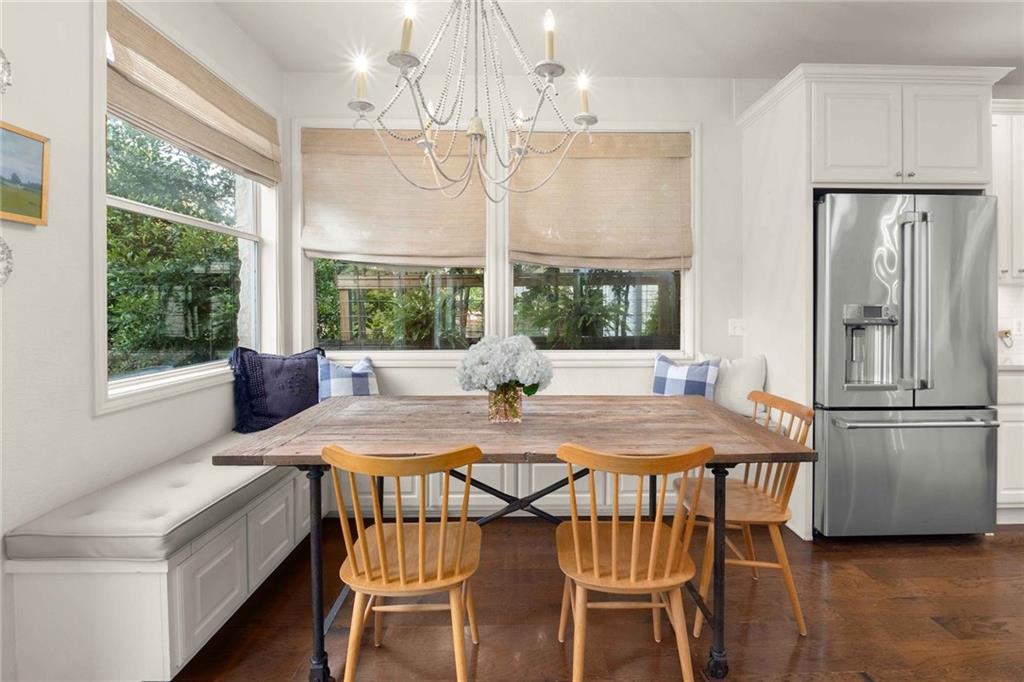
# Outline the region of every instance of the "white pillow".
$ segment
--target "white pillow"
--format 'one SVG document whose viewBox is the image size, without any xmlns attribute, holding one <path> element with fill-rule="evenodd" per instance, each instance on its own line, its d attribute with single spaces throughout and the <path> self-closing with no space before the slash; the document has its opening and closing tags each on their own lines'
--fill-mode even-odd
<svg viewBox="0 0 1024 682">
<path fill-rule="evenodd" d="M 763 390 L 766 378 L 766 359 L 764 355 L 758 355 L 753 357 L 729 360 L 723 358 L 720 363 L 714 396 L 714 401 L 726 408 L 750 417 L 752 411 L 752 405 L 747 396 L 752 390 Z"/>
</svg>

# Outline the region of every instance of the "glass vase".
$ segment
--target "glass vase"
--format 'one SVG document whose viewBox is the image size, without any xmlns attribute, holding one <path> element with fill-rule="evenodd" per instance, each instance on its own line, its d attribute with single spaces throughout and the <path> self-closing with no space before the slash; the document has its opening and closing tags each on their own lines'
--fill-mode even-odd
<svg viewBox="0 0 1024 682">
<path fill-rule="evenodd" d="M 490 423 L 521 423 L 523 414 L 523 389 L 515 384 L 505 384 L 489 392 L 488 413 Z"/>
</svg>

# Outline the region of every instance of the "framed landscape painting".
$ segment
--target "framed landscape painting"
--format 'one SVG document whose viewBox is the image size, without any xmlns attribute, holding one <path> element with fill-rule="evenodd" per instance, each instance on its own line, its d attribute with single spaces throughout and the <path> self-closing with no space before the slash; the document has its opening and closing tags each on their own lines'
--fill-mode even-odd
<svg viewBox="0 0 1024 682">
<path fill-rule="evenodd" d="M 0 219 L 8 220 L 36 225 L 45 225 L 47 221 L 49 153 L 49 139 L 13 125 L 0 121 Z"/>
</svg>

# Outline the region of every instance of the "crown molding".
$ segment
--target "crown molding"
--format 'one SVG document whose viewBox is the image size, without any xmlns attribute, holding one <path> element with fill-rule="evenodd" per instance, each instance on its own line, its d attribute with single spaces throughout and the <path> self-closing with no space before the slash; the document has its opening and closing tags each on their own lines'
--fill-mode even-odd
<svg viewBox="0 0 1024 682">
<path fill-rule="evenodd" d="M 852 64 L 800 64 L 755 102 L 737 118 L 737 124 L 742 127 L 749 125 L 794 90 L 808 83 L 827 81 L 832 82 L 869 82 L 930 83 L 968 84 L 992 86 L 1012 71 L 1014 67 L 934 66 Z"/>
<path fill-rule="evenodd" d="M 1024 99 L 992 99 L 992 114 L 1024 115 Z"/>
</svg>

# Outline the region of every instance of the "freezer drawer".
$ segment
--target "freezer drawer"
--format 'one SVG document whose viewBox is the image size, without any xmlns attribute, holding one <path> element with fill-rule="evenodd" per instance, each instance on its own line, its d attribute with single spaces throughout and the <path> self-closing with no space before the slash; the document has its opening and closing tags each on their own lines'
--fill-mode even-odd
<svg viewBox="0 0 1024 682">
<path fill-rule="evenodd" d="M 837 411 L 820 410 L 816 416 L 815 433 L 819 459 L 815 466 L 815 528 L 827 536 L 945 534 L 994 532 L 996 516 L 996 411 L 992 409 L 967 410 Z"/>
</svg>

